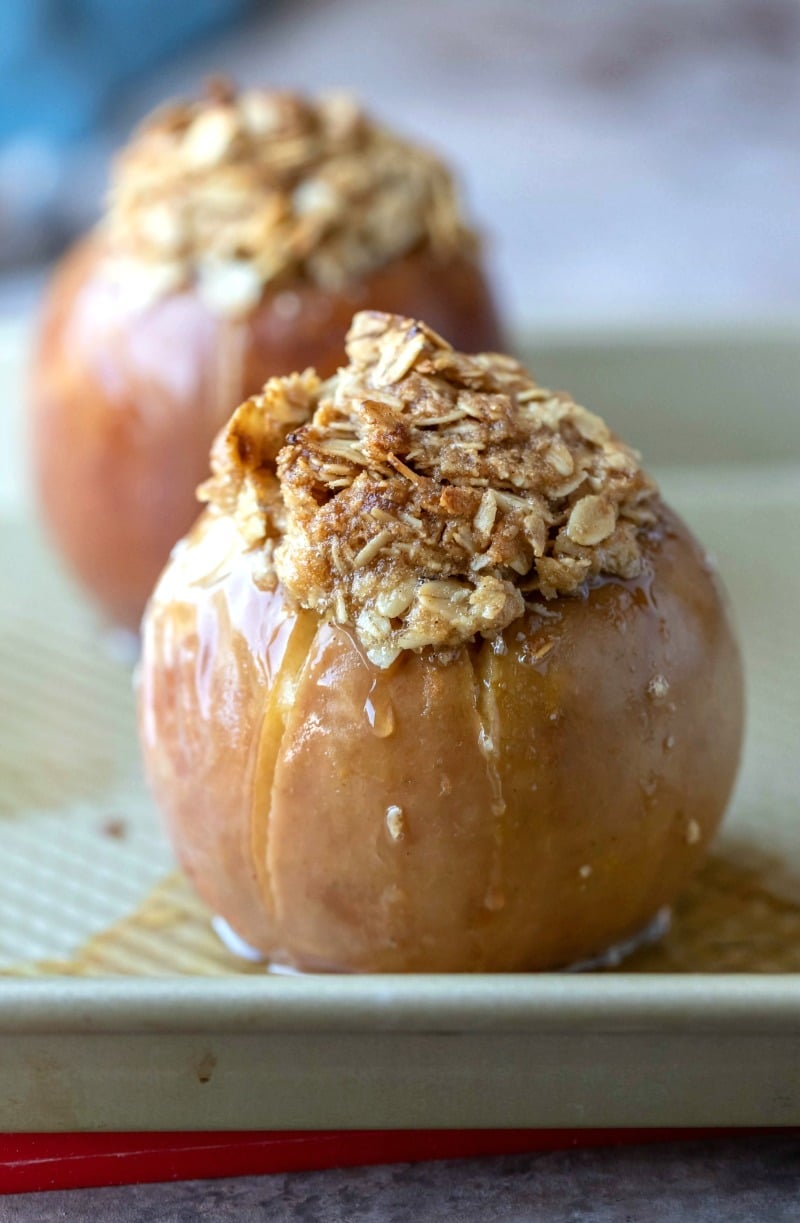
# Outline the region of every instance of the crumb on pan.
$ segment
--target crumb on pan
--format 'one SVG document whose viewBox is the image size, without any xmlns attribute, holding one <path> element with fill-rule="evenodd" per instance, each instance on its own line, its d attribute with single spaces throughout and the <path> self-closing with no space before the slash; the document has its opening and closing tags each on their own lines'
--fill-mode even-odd
<svg viewBox="0 0 800 1223">
<path fill-rule="evenodd" d="M 618 440 L 601 420 L 564 395 L 541 388 L 513 358 L 496 354 L 461 355 L 421 322 L 373 312 L 356 315 L 346 342 L 349 364 L 324 384 L 311 372 L 268 382 L 262 394 L 242 404 L 214 446 L 212 478 L 200 492 L 220 512 L 233 513 L 248 544 L 264 546 L 273 574 L 302 605 L 336 621 L 352 625 L 371 660 L 385 667 L 403 650 L 454 648 L 478 635 L 491 638 L 524 613 L 526 602 L 577 593 L 593 575 L 638 576 L 641 566 L 640 535 L 655 522 L 656 486 L 640 467 L 637 454 Z"/>
<path fill-rule="evenodd" d="M 126 820 L 119 816 L 111 815 L 106 818 L 101 825 L 100 830 L 103 835 L 112 839 L 120 840 L 125 838 L 128 833 L 128 825 Z"/>
<path fill-rule="evenodd" d="M 128 285 L 139 284 L 139 298 L 156 297 L 192 280 L 213 311 L 240 314 L 255 307 L 266 285 L 276 286 L 301 278 L 329 289 L 339 288 L 425 242 L 442 255 L 473 248 L 476 240 L 461 218 L 452 177 L 440 160 L 429 152 L 403 140 L 367 117 L 350 96 L 334 94 L 312 101 L 290 93 L 234 89 L 218 84 L 205 99 L 162 107 L 145 122 L 116 162 L 105 229 Z"/>
</svg>

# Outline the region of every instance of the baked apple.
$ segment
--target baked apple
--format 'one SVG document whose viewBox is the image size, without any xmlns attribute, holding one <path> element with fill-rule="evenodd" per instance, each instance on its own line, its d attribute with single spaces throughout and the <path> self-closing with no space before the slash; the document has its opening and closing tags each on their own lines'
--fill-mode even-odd
<svg viewBox="0 0 800 1223">
<path fill-rule="evenodd" d="M 237 410 L 215 444 L 203 515 L 174 552 L 145 615 L 140 683 L 141 734 L 146 769 L 177 854 L 199 893 L 238 936 L 273 963 L 305 969 L 390 972 L 542 970 L 584 961 L 635 935 L 672 901 L 704 856 L 726 805 L 736 770 L 742 731 L 742 680 L 738 650 L 720 584 L 701 546 L 664 502 L 634 453 L 594 414 L 537 384 L 514 359 L 496 354 L 463 355 L 421 322 L 367 311 L 355 317 L 347 342 L 349 365 L 325 382 L 311 372 L 273 380 Z"/>
<path fill-rule="evenodd" d="M 48 294 L 33 363 L 31 435 L 36 483 L 43 519 L 69 566 L 114 621 L 137 629 L 145 602 L 174 542 L 189 528 L 196 514 L 195 487 L 206 475 L 209 445 L 235 406 L 272 376 L 312 366 L 329 376 L 344 359 L 342 340 L 354 312 L 365 306 L 422 315 L 467 347 L 495 347 L 498 326 L 473 235 L 462 221 L 451 176 L 439 160 L 369 120 L 352 101 L 339 96 L 313 103 L 292 95 L 257 91 L 238 93 L 221 86 L 200 102 L 168 106 L 151 117 L 118 159 L 106 218 L 66 258 Z"/>
</svg>

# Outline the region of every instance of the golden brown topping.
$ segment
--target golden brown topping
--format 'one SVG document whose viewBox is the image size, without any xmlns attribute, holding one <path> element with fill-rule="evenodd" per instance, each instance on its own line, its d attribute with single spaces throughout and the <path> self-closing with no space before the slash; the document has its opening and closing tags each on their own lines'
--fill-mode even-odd
<svg viewBox="0 0 800 1223">
<path fill-rule="evenodd" d="M 265 385 L 260 394 L 246 401 L 238 408 L 225 428 L 218 434 L 211 452 L 212 477 L 198 489 L 198 499 L 212 501 L 217 509 L 234 517 L 241 534 L 251 544 L 279 538 L 283 531 L 285 516 L 281 492 L 275 469 L 277 457 L 290 431 L 310 420 L 322 383 L 313 370 L 307 370 L 302 374 L 271 378 Z"/>
<path fill-rule="evenodd" d="M 265 286 L 301 277 L 334 290 L 426 241 L 445 256 L 475 242 L 461 220 L 450 174 L 438 159 L 373 123 L 348 96 L 334 95 L 312 102 L 291 94 L 254 90 L 238 93 L 217 83 L 208 97 L 198 102 L 171 105 L 153 114 L 119 158 L 113 180 L 108 221 L 109 242 L 132 280 L 141 281 L 142 297 L 156 296 L 192 279 L 213 310 L 223 313 L 242 313 L 255 307 Z"/>
<path fill-rule="evenodd" d="M 346 343 L 350 364 L 323 385 L 311 374 L 274 380 L 236 412 L 214 450 L 215 475 L 202 494 L 224 512 L 234 512 L 249 543 L 271 540 L 277 577 L 302 605 L 354 627 L 371 659 L 386 666 L 404 649 L 455 647 L 477 635 L 493 636 L 524 612 L 526 599 L 575 594 L 592 575 L 637 576 L 641 568 L 640 531 L 655 522 L 655 485 L 639 467 L 636 454 L 613 436 L 602 420 L 565 396 L 540 388 L 514 359 L 496 354 L 461 355 L 422 323 L 367 311 L 356 316 Z"/>
</svg>

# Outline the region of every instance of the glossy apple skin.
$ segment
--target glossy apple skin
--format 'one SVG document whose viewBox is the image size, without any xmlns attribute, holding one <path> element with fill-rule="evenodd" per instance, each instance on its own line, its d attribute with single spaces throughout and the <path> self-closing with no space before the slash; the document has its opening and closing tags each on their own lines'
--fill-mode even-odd
<svg viewBox="0 0 800 1223">
<path fill-rule="evenodd" d="M 208 512 L 176 551 L 145 616 L 140 691 L 141 739 L 148 777 L 178 856 L 201 896 L 240 936 L 274 962 L 311 970 L 398 972 L 546 970 L 582 961 L 635 934 L 675 897 L 704 857 L 730 795 L 740 753 L 743 703 L 740 659 L 724 596 L 699 546 L 679 520 L 665 509 L 659 528 L 645 545 L 646 569 L 637 581 L 604 580 L 581 598 L 561 598 L 511 624 L 499 644 L 468 645 L 446 664 L 426 653 L 406 653 L 386 672 L 370 664 L 349 632 L 292 607 L 281 591 L 259 591 L 252 576 L 258 553 L 244 551 L 231 521 Z M 386 812 L 400 807 L 400 835 L 394 838 Z"/>
<path fill-rule="evenodd" d="M 466 352 L 501 348 L 497 318 L 486 281 L 476 261 L 456 257 L 444 264 L 425 249 L 409 254 L 338 294 L 304 283 L 265 295 L 254 311 L 238 320 L 212 315 L 193 289 L 168 295 L 145 309 L 133 309 L 110 269 L 101 242 L 94 236 L 75 248 L 63 261 L 48 294 L 34 352 L 31 378 L 29 428 L 35 486 L 43 521 L 68 567 L 114 622 L 136 630 L 146 601 L 172 547 L 197 517 L 196 487 L 208 474 L 208 453 L 215 434 L 237 406 L 271 377 L 312 366 L 327 377 L 344 361 L 344 337 L 356 310 L 374 308 L 424 318 Z"/>
</svg>

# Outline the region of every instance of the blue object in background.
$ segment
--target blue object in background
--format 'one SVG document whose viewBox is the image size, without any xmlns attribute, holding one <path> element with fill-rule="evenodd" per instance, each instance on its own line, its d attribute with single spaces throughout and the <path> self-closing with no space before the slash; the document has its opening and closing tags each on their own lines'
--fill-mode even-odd
<svg viewBox="0 0 800 1223">
<path fill-rule="evenodd" d="M 0 7 L 0 141 L 31 138 L 61 145 L 83 137 L 99 126 L 118 89 L 194 39 L 231 23 L 248 7 L 249 0 L 2 0 Z"/>
<path fill-rule="evenodd" d="M 51 143 L 65 143 L 85 135 L 101 122 L 115 90 L 200 36 L 227 25 L 248 7 L 248 0 L 3 0 L 0 18 L 0 139 L 40 137 Z"/>
<path fill-rule="evenodd" d="M 252 0 L 0 0 L 0 267 L 12 267 L 56 253 L 78 231 L 93 221 L 101 202 L 108 156 L 119 137 L 112 124 L 117 105 L 129 85 L 197 40 L 234 23 L 250 6 Z"/>
</svg>

